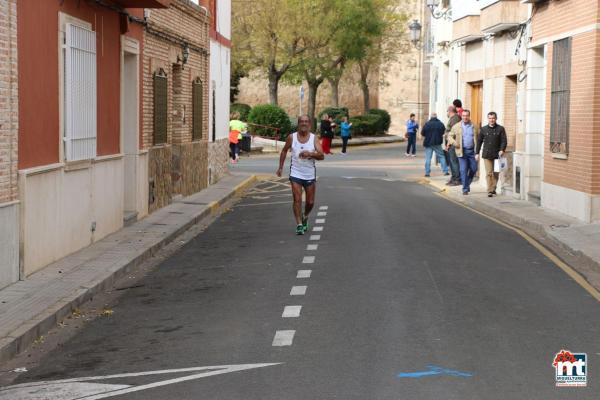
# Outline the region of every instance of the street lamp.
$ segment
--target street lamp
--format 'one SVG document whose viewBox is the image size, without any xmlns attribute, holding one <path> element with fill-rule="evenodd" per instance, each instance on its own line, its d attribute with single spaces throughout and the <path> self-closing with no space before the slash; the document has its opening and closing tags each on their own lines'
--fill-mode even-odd
<svg viewBox="0 0 600 400">
<path fill-rule="evenodd" d="M 441 11 L 436 8 L 439 6 L 440 2 L 439 0 L 427 0 L 426 3 L 427 6 L 430 10 L 431 14 L 433 18 L 438 19 L 442 18 L 449 20 L 451 19 L 451 10 L 452 9 L 448 8 L 444 11 Z"/>
<path fill-rule="evenodd" d="M 422 49 L 421 40 L 421 33 L 422 27 L 418 20 L 414 19 L 409 25 L 410 36 L 410 40 L 414 47 L 419 50 Z"/>
</svg>

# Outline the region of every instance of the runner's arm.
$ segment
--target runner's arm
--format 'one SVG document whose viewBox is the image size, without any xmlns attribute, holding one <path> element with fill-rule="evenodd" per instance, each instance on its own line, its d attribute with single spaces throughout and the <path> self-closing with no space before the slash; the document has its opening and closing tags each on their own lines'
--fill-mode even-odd
<svg viewBox="0 0 600 400">
<path fill-rule="evenodd" d="M 276 176 L 281 177 L 283 168 L 287 154 L 292 145 L 292 135 L 288 135 L 286 142 L 280 154 L 279 164 L 279 168 L 276 172 Z"/>
<path fill-rule="evenodd" d="M 314 143 L 316 151 L 310 153 L 309 158 L 317 160 L 322 160 L 325 158 L 324 155 L 321 145 L 319 141 L 315 140 Z"/>
</svg>

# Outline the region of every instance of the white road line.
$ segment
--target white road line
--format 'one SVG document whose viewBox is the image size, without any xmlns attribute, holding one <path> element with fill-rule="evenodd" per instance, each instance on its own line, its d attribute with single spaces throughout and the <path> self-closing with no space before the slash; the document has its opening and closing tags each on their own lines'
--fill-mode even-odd
<svg viewBox="0 0 600 400">
<path fill-rule="evenodd" d="M 320 205 L 319 210 L 328 210 L 328 206 L 321 206 Z"/>
<path fill-rule="evenodd" d="M 318 224 L 324 224 L 326 221 L 326 219 L 316 219 L 315 223 Z"/>
<path fill-rule="evenodd" d="M 298 270 L 296 279 L 297 278 L 302 279 L 310 278 L 311 276 L 312 270 Z"/>
<path fill-rule="evenodd" d="M 285 306 L 282 316 L 282 318 L 297 318 L 301 315 L 300 314 L 302 307 L 303 306 L 297 305 L 293 306 Z"/>
<path fill-rule="evenodd" d="M 319 235 L 311 235 L 309 239 L 309 240 L 313 241 L 317 241 L 320 240 L 321 236 Z"/>
<path fill-rule="evenodd" d="M 276 331 L 275 336 L 272 343 L 272 346 L 291 346 L 293 342 L 293 339 L 295 334 L 295 330 L 283 330 L 279 331 Z"/>
<path fill-rule="evenodd" d="M 326 216 L 327 214 L 327 212 L 319 212 L 318 211 L 317 216 L 322 217 Z"/>
<path fill-rule="evenodd" d="M 315 226 L 314 228 L 313 226 L 313 231 L 316 232 L 321 232 L 323 231 L 323 227 L 321 226 Z"/>
<path fill-rule="evenodd" d="M 302 263 L 305 264 L 311 264 L 315 262 L 315 256 L 304 256 Z"/>
<path fill-rule="evenodd" d="M 310 244 L 308 245 L 307 246 L 307 250 L 310 251 L 316 251 L 318 248 L 318 244 Z"/>
<path fill-rule="evenodd" d="M 306 294 L 307 286 L 293 286 L 290 293 L 291 296 L 302 296 Z"/>
</svg>

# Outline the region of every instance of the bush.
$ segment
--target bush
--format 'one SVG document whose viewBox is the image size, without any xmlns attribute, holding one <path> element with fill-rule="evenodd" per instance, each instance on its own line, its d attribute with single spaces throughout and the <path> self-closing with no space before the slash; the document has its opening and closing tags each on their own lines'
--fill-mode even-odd
<svg viewBox="0 0 600 400">
<path fill-rule="evenodd" d="M 298 128 L 298 119 L 293 117 L 290 117 L 290 132 L 297 132 Z"/>
<path fill-rule="evenodd" d="M 380 109 L 371 109 L 368 114 L 377 115 L 380 117 L 380 122 L 378 128 L 379 131 L 384 133 L 388 131 L 390 127 L 391 123 L 391 118 L 390 114 L 386 110 Z"/>
<path fill-rule="evenodd" d="M 248 116 L 252 108 L 248 104 L 240 103 L 234 103 L 230 105 L 230 113 L 237 112 L 241 113 L 240 114 L 240 120 L 244 122 L 248 122 Z"/>
<path fill-rule="evenodd" d="M 286 112 L 280 107 L 269 104 L 255 106 L 250 112 L 248 118 L 248 123 L 260 125 L 279 128 L 279 132 L 281 140 L 284 140 L 291 131 L 291 124 L 290 119 Z M 249 128 L 252 133 L 262 136 L 272 137 L 277 136 L 277 132 L 273 129 L 249 125 Z"/>
<path fill-rule="evenodd" d="M 366 115 L 361 115 L 349 118 L 349 122 L 352 123 L 352 134 L 358 136 L 373 136 L 378 134 L 383 133 L 380 129 L 381 123 L 381 116 L 374 114 L 368 114 Z"/>
</svg>

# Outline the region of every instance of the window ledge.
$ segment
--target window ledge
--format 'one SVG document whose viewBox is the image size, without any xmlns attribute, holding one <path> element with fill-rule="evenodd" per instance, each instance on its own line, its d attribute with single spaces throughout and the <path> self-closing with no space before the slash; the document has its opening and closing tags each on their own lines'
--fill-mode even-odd
<svg viewBox="0 0 600 400">
<path fill-rule="evenodd" d="M 65 172 L 69 172 L 87 169 L 91 168 L 92 160 L 87 159 L 87 160 L 70 161 L 66 161 L 64 170 Z"/>
<path fill-rule="evenodd" d="M 556 159 L 567 160 L 568 158 L 568 154 L 562 153 L 553 153 L 551 154 L 552 158 Z"/>
</svg>

